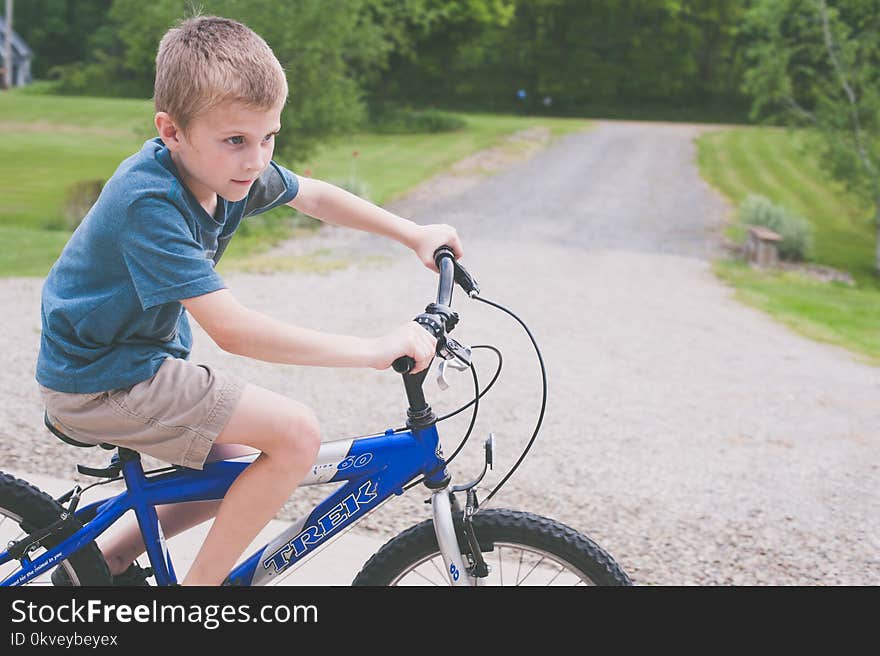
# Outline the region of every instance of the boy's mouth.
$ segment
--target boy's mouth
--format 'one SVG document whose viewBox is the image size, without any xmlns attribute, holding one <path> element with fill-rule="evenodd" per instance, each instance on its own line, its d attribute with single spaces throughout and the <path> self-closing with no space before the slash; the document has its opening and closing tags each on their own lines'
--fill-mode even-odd
<svg viewBox="0 0 880 656">
<path fill-rule="evenodd" d="M 249 185 L 254 181 L 253 179 L 241 180 L 237 180 L 233 179 L 232 182 L 233 182 L 240 185 Z"/>
</svg>

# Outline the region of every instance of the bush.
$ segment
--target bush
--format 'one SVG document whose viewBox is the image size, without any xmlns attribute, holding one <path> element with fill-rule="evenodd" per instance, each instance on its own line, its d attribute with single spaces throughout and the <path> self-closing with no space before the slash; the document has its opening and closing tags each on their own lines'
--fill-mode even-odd
<svg viewBox="0 0 880 656">
<path fill-rule="evenodd" d="M 467 125 L 466 121 L 456 116 L 436 109 L 420 110 L 414 110 L 410 108 L 385 106 L 381 108 L 373 108 L 370 120 L 370 130 L 377 133 L 384 134 L 431 133 L 449 132 L 464 129 Z"/>
<path fill-rule="evenodd" d="M 104 180 L 85 180 L 74 183 L 66 191 L 63 213 L 64 219 L 64 227 L 70 230 L 75 230 L 79 224 L 97 200 L 104 185 Z"/>
<path fill-rule="evenodd" d="M 766 227 L 782 236 L 782 240 L 779 244 L 779 254 L 783 259 L 794 260 L 807 260 L 812 247 L 812 229 L 807 220 L 781 205 L 774 204 L 766 197 L 754 194 L 748 196 L 741 205 L 739 211 L 739 217 L 744 225 L 756 225 Z"/>
<path fill-rule="evenodd" d="M 133 77 L 122 67 L 121 63 L 102 54 L 96 61 L 82 62 L 74 62 L 53 67 L 49 72 L 52 93 L 62 95 L 81 95 L 107 97 L 148 98 L 152 96 L 152 87 Z"/>
<path fill-rule="evenodd" d="M 52 95 L 57 93 L 57 83 L 51 80 L 35 80 L 23 87 L 14 88 L 15 92 L 24 95 Z"/>
</svg>

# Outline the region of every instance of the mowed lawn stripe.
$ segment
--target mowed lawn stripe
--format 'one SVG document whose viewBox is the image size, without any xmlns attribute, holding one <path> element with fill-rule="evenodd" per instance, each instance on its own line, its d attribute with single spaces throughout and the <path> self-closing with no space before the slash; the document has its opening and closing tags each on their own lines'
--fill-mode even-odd
<svg viewBox="0 0 880 656">
<path fill-rule="evenodd" d="M 873 273 L 875 234 L 870 213 L 863 200 L 843 190 L 820 166 L 818 149 L 805 133 L 765 128 L 738 128 L 727 132 L 702 135 L 698 141 L 701 151 L 700 164 L 707 179 L 729 197 L 735 207 L 750 194 L 762 194 L 809 219 L 814 231 L 813 261 L 849 272 L 857 282 L 854 287 L 808 278 L 803 273 L 774 270 L 757 270 L 738 260 L 723 260 L 716 263 L 718 275 L 735 288 L 738 298 L 765 311 L 794 330 L 810 338 L 835 344 L 867 357 L 868 362 L 880 366 L 880 277 Z M 741 242 L 744 230 L 735 219 L 728 230 L 729 236 Z"/>
</svg>

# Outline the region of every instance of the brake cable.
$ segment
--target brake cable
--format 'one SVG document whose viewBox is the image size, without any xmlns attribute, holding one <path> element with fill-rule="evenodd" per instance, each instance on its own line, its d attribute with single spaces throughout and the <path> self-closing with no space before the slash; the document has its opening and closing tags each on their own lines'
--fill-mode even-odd
<svg viewBox="0 0 880 656">
<path fill-rule="evenodd" d="M 531 341 L 541 367 L 541 410 L 538 414 L 538 420 L 531 437 L 517 460 L 501 480 L 483 500 L 479 502 L 479 506 L 487 503 L 510 478 L 528 454 L 532 447 L 544 421 L 544 414 L 547 408 L 547 369 L 544 364 L 544 358 L 532 332 L 522 319 L 513 312 L 502 305 L 481 297 L 474 294 L 472 298 L 498 309 L 514 318 L 523 328 Z M 488 386 L 481 395 L 477 386 L 477 372 L 471 363 L 471 372 L 474 377 L 474 384 L 477 390 L 477 395 L 471 403 L 474 403 L 474 414 L 471 420 L 471 425 L 467 433 L 452 456 L 444 464 L 449 464 L 462 448 L 470 435 L 476 420 L 480 397 L 488 391 Z M 501 354 L 497 349 L 493 349 L 499 356 L 499 366 L 495 376 L 492 380 L 493 384 L 501 369 L 500 363 Z M 405 487 L 405 491 L 422 481 L 424 477 Z M 453 413 L 457 414 L 461 409 Z"/>
<path fill-rule="evenodd" d="M 503 311 L 515 319 L 524 329 L 533 345 L 538 358 L 542 376 L 542 401 L 538 419 L 533 433 L 518 459 L 502 479 L 479 504 L 481 506 L 489 501 L 509 479 L 521 464 L 533 445 L 541 428 L 545 414 L 547 398 L 547 380 L 545 364 L 541 353 L 533 334 L 522 320 L 514 312 L 499 304 L 474 294 L 472 298 Z M 473 402 L 475 406 L 470 426 L 465 436 L 451 457 L 445 461 L 444 466 L 449 464 L 462 448 L 471 434 L 476 418 L 479 402 L 479 398 L 485 394 L 491 386 L 491 384 L 480 394 L 475 369 L 472 363 L 470 367 L 474 378 L 477 395 L 470 403 L 444 418 L 457 414 Z M 492 381 L 493 384 L 497 378 L 501 368 L 501 353 L 493 347 L 485 347 L 494 349 L 499 357 L 499 367 Z M 425 476 L 404 487 L 405 491 L 423 481 Z M 429 476 L 437 472 L 430 472 Z"/>
<path fill-rule="evenodd" d="M 426 475 L 410 483 L 403 488 L 405 491 L 424 481 L 426 477 L 431 476 L 450 464 L 467 442 L 471 434 L 476 421 L 479 407 L 479 399 L 489 391 L 499 377 L 502 367 L 503 359 L 498 349 L 489 345 L 479 345 L 470 347 L 474 349 L 488 349 L 494 351 L 498 357 L 498 366 L 492 380 L 481 393 L 475 369 L 472 362 L 470 365 L 476 396 L 468 403 L 454 411 L 437 419 L 436 423 L 443 421 L 461 412 L 474 404 L 474 411 L 472 415 L 471 422 L 464 436 L 454 452 L 449 458 L 444 460 L 444 464 Z M 394 431 L 407 430 L 403 428 Z"/>
<path fill-rule="evenodd" d="M 499 304 L 479 296 L 479 289 L 466 271 L 463 275 L 468 283 L 466 287 L 456 275 L 456 281 L 464 288 L 470 298 L 475 299 L 502 311 L 514 318 L 523 328 L 531 341 L 537 355 L 542 374 L 542 401 L 538 419 L 533 434 L 517 460 L 511 468 L 481 503 L 484 504 L 492 498 L 509 479 L 521 464 L 533 445 L 541 428 L 546 410 L 547 394 L 547 378 L 545 364 L 541 353 L 533 334 L 522 320 L 514 312 Z M 449 464 L 460 451 L 469 438 L 475 423 L 479 405 L 479 400 L 492 386 L 500 373 L 502 361 L 500 351 L 491 346 L 471 347 L 474 348 L 490 348 L 495 351 L 499 358 L 499 366 L 489 386 L 481 394 L 479 387 L 475 368 L 471 362 L 470 367 L 474 381 L 476 395 L 474 400 L 450 414 L 436 420 L 438 423 L 462 411 L 473 403 L 474 409 L 470 425 L 464 437 L 451 457 L 445 461 L 443 467 Z M 406 491 L 441 469 L 436 470 L 402 488 Z M 406 428 L 398 428 L 392 432 L 398 432 L 406 430 Z"/>
<path fill-rule="evenodd" d="M 485 349 L 494 351 L 498 359 L 498 366 L 492 379 L 483 391 L 480 391 L 475 379 L 475 389 L 477 396 L 466 404 L 460 407 L 456 410 L 446 415 L 444 415 L 436 419 L 437 424 L 462 412 L 472 405 L 478 402 L 478 399 L 483 397 L 492 387 L 498 378 L 500 374 L 503 362 L 502 354 L 496 347 L 489 345 L 476 345 L 469 348 L 474 349 Z M 396 432 L 400 432 L 408 430 L 408 426 L 392 429 Z M 468 368 L 474 368 L 470 364 Z"/>
<path fill-rule="evenodd" d="M 542 386 L 543 390 L 541 407 L 538 420 L 534 431 L 528 443 L 517 461 L 499 483 L 480 504 L 486 504 L 506 482 L 519 466 L 531 448 L 539 432 L 545 413 L 547 397 L 547 381 L 545 364 L 539 348 L 533 335 L 526 325 L 518 316 L 508 309 L 501 305 L 483 298 L 475 294 L 472 298 L 501 310 L 513 317 L 524 329 L 532 342 L 538 358 L 541 369 L 542 377 Z"/>
</svg>

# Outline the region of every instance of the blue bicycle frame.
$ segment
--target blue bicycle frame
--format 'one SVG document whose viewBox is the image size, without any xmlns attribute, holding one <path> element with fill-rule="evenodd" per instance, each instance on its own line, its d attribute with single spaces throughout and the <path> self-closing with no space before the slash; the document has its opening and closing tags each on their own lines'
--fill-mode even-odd
<svg viewBox="0 0 880 656">
<path fill-rule="evenodd" d="M 428 369 L 409 375 L 413 360 L 406 356 L 396 359 L 392 366 L 403 378 L 409 404 L 407 430 L 323 443 L 311 472 L 299 485 L 346 482 L 307 515 L 232 571 L 225 581 L 231 585 L 267 585 L 334 535 L 380 505 L 393 494 L 403 494 L 404 485 L 420 475 L 433 493 L 431 499 L 435 532 L 451 584 L 469 585 L 453 521 L 448 489 L 451 481 L 440 446 L 435 417 L 421 390 Z M 176 584 L 176 576 L 155 509 L 157 505 L 222 499 L 237 476 L 251 463 L 255 456 L 208 463 L 202 470 L 179 469 L 146 477 L 137 453 L 120 449 L 126 492 L 80 509 L 74 514 L 84 526 L 72 535 L 34 560 L 19 555 L 24 566 L 0 582 L 0 586 L 22 585 L 92 542 L 126 512 L 134 510 L 158 585 Z M 458 320 L 450 308 L 454 280 L 470 292 L 479 288 L 464 268 L 454 261 L 452 250 L 443 246 L 434 253 L 440 275 L 437 301 L 415 320 L 438 339 L 439 353 L 446 359 L 465 357 L 469 365 L 469 350 L 446 336 Z M 0 566 L 13 560 L 14 556 L 7 550 L 0 554 Z"/>
<path fill-rule="evenodd" d="M 426 475 L 425 485 L 444 490 L 449 481 L 436 427 L 395 432 L 389 428 L 384 434 L 324 442 L 311 471 L 301 486 L 348 481 L 324 500 L 307 516 L 301 519 L 234 569 L 227 578 L 227 584 L 250 586 L 269 584 L 346 527 L 354 523 L 394 494 L 402 494 L 404 485 L 419 475 Z M 146 477 L 139 457 L 123 462 L 122 471 L 127 489 L 116 496 L 85 506 L 74 514 L 84 525 L 77 532 L 32 561 L 25 557 L 21 568 L 0 582 L 0 586 L 22 585 L 93 541 L 129 510 L 135 511 L 158 586 L 177 583 L 173 566 L 155 510 L 156 505 L 221 499 L 236 478 L 254 459 L 255 455 L 209 463 L 201 470 L 180 469 Z M 0 566 L 13 559 L 8 550 L 0 553 Z M 434 496 L 447 498 L 445 492 Z"/>
</svg>

